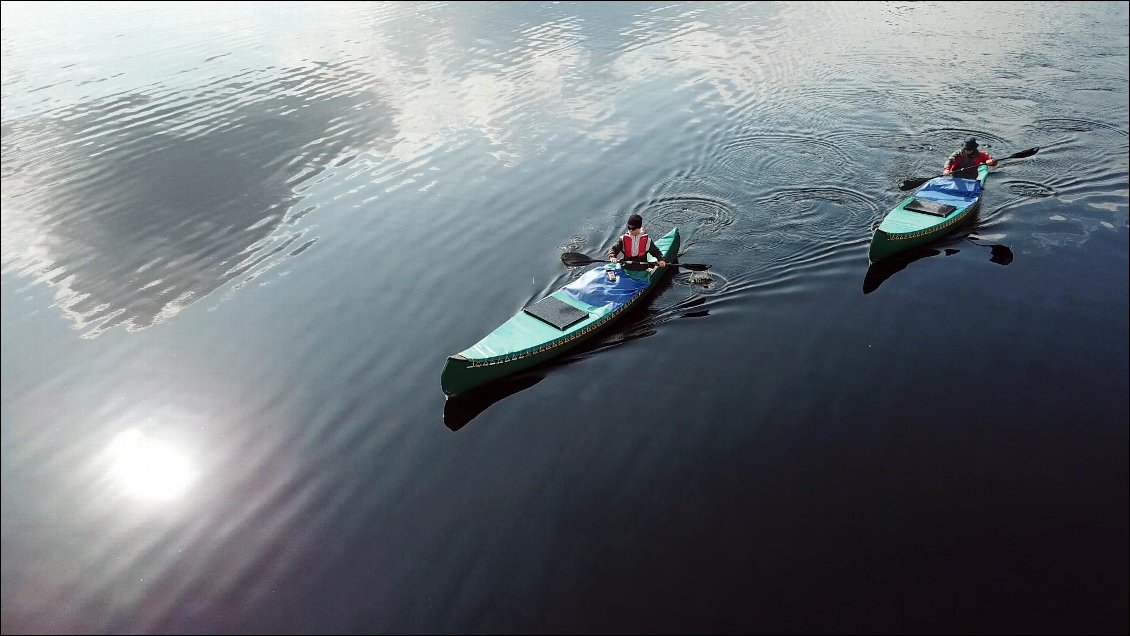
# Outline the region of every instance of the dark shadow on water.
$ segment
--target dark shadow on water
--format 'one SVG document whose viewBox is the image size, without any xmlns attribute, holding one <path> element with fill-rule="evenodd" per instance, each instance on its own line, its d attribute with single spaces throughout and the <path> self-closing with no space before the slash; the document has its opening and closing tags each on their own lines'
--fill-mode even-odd
<svg viewBox="0 0 1130 636">
<path fill-rule="evenodd" d="M 458 431 L 494 404 L 532 387 L 545 379 L 553 369 L 583 360 L 601 351 L 655 334 L 654 323 L 647 320 L 648 316 L 657 313 L 652 310 L 636 310 L 625 316 L 603 336 L 598 336 L 581 344 L 558 357 L 542 363 L 532 369 L 498 379 L 470 392 L 447 398 L 444 409 L 444 423 L 451 431 Z"/>
<path fill-rule="evenodd" d="M 444 423 L 451 431 L 458 431 L 489 408 L 500 401 L 532 387 L 545 379 L 554 368 L 575 363 L 588 358 L 598 353 L 635 340 L 648 337 L 658 332 L 657 326 L 663 322 L 683 316 L 690 317 L 701 317 L 709 314 L 708 310 L 686 313 L 679 311 L 665 317 L 649 305 L 672 286 L 671 276 L 666 276 L 651 292 L 642 305 L 631 310 L 603 333 L 580 344 L 560 356 L 542 363 L 531 369 L 498 379 L 470 392 L 447 398 L 444 408 Z M 676 305 L 675 310 L 703 305 L 706 299 L 700 297 Z"/>
<path fill-rule="evenodd" d="M 863 294 L 868 294 L 878 289 L 881 284 L 897 273 L 903 270 L 912 263 L 923 259 L 940 255 L 942 252 L 936 249 L 925 248 L 916 250 L 911 250 L 902 255 L 886 260 L 874 263 L 869 266 L 863 282 Z"/>
<path fill-rule="evenodd" d="M 992 248 L 992 255 L 989 261 L 1004 266 L 1008 265 L 1013 261 L 1014 255 L 1009 247 L 1001 245 L 994 245 Z"/>
<path fill-rule="evenodd" d="M 503 399 L 530 388 L 546 378 L 545 372 L 526 372 L 495 381 L 477 390 L 461 395 L 448 398 L 445 403 L 443 416 L 445 425 L 452 431 L 458 431 L 484 411 Z"/>
<path fill-rule="evenodd" d="M 940 249 L 934 248 L 923 248 L 912 250 L 891 259 L 870 264 L 863 283 L 863 293 L 868 294 L 878 289 L 880 285 L 892 276 L 905 268 L 912 263 L 926 258 L 943 254 L 951 256 L 961 252 L 955 247 L 945 247 Z M 956 240 L 967 241 L 977 246 L 990 248 L 990 262 L 1007 267 L 1015 258 L 1012 251 L 1007 245 L 981 243 L 977 237 L 966 236 Z"/>
<path fill-rule="evenodd" d="M 987 245 L 975 242 L 975 238 L 968 239 L 976 245 L 989 247 L 991 251 L 990 262 L 1004 266 L 1008 265 L 1014 260 L 1014 255 L 1010 248 L 1004 245 L 998 244 Z"/>
</svg>

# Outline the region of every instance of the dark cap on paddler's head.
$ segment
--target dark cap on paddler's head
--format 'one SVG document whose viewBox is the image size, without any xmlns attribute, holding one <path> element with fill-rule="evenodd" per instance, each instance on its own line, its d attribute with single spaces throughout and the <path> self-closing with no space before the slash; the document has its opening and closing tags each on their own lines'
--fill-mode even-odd
<svg viewBox="0 0 1130 636">
<path fill-rule="evenodd" d="M 642 227 L 643 221 L 641 215 L 637 214 L 631 214 L 627 222 L 628 229 L 632 230 L 637 229 Z"/>
<path fill-rule="evenodd" d="M 964 143 L 964 149 L 967 151 L 973 151 L 978 148 L 978 144 L 976 138 L 968 138 Z"/>
</svg>

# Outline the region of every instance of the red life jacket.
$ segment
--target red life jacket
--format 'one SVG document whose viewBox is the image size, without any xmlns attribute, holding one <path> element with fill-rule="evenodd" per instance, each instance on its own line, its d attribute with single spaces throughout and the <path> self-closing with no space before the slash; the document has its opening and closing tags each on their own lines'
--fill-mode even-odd
<svg viewBox="0 0 1130 636">
<path fill-rule="evenodd" d="M 942 170 L 947 171 L 956 172 L 976 167 L 983 163 L 987 163 L 991 165 L 994 161 L 991 156 L 986 153 L 979 151 L 975 151 L 971 153 L 967 153 L 963 151 L 958 151 L 951 155 Z M 974 179 L 977 176 L 973 175 Z"/>
<path fill-rule="evenodd" d="M 649 238 L 646 233 L 642 232 L 637 236 L 633 237 L 630 233 L 625 233 L 622 238 L 623 247 L 626 258 L 631 259 L 641 259 L 646 260 L 649 246 Z"/>
</svg>

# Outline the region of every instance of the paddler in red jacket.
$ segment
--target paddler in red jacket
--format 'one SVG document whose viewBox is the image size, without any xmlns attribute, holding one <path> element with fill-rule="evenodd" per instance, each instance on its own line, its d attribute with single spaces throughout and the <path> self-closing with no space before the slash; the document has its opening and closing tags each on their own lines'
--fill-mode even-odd
<svg viewBox="0 0 1130 636">
<path fill-rule="evenodd" d="M 969 178 L 977 178 L 975 168 L 983 163 L 995 168 L 997 162 L 988 154 L 978 150 L 978 144 L 975 138 L 971 138 L 965 141 L 963 148 L 953 153 L 947 161 L 942 171 L 942 176 L 952 176 L 956 173 L 965 173 L 958 176 Z"/>
<path fill-rule="evenodd" d="M 611 261 L 619 262 L 619 255 L 624 254 L 624 264 L 644 264 L 645 268 L 653 266 L 665 267 L 666 263 L 662 253 L 643 230 L 643 220 L 639 214 L 632 214 L 629 218 L 627 224 L 627 231 L 609 251 L 608 256 Z M 657 258 L 658 263 L 647 263 L 647 257 L 649 253 Z M 627 269 L 641 269 L 638 265 Z"/>
</svg>

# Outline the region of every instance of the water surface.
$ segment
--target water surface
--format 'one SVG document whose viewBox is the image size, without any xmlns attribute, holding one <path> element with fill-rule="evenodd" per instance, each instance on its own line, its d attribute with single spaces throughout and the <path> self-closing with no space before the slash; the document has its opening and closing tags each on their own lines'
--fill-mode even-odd
<svg viewBox="0 0 1130 636">
<path fill-rule="evenodd" d="M 406 633 L 775 632 L 1127 632 L 1128 559 L 1128 13 L 1125 3 L 671 3 L 186 4 L 68 5 L 4 4 L 2 25 L 2 615 L 4 632 Z M 438 388 L 443 361 L 581 272 L 561 266 L 563 250 L 600 256 L 636 212 L 656 236 L 679 226 L 685 261 L 711 264 L 707 283 L 679 272 L 614 330 L 551 364 L 449 402 Z M 900 200 L 899 180 L 937 174 L 946 156 L 971 135 L 998 158 L 1037 145 L 1039 154 L 995 169 L 974 224 L 891 265 L 868 265 L 871 225 Z"/>
</svg>

